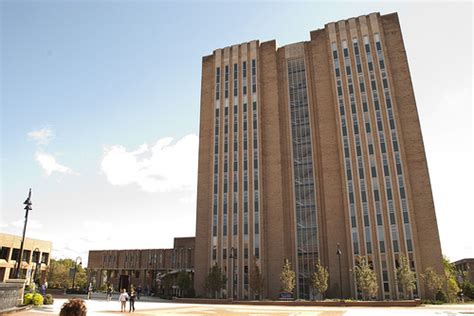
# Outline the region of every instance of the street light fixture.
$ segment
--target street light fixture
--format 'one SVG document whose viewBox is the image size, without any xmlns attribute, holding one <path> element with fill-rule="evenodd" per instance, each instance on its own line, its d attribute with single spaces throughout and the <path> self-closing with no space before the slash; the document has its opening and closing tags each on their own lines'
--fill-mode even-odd
<svg viewBox="0 0 474 316">
<path fill-rule="evenodd" d="M 20 278 L 21 264 L 23 253 L 24 243 L 26 230 L 29 211 L 32 210 L 31 193 L 31 189 L 30 187 L 28 196 L 24 203 L 22 203 L 26 206 L 24 208 L 26 212 L 25 214 L 25 218 L 23 232 L 20 248 L 20 252 L 18 257 L 18 261 L 16 263 L 16 278 L 18 279 Z"/>
<path fill-rule="evenodd" d="M 75 261 L 75 265 L 73 277 L 72 289 L 74 289 L 75 285 L 75 279 L 78 265 L 83 265 L 82 264 L 82 258 L 79 256 L 78 256 Z M 79 260 L 79 264 L 78 263 Z"/>
<path fill-rule="evenodd" d="M 231 272 L 232 278 L 232 287 L 231 285 L 232 292 L 232 296 L 231 296 L 234 300 L 235 296 L 235 288 L 234 290 L 235 282 L 235 260 L 237 257 L 236 248 L 232 247 L 231 248 L 231 253 L 229 257 L 231 260 L 232 258 L 232 274 Z"/>
<path fill-rule="evenodd" d="M 38 273 L 38 269 L 41 269 L 40 260 L 40 252 L 39 248 L 35 248 L 33 251 L 33 256 L 35 253 L 37 254 L 35 268 L 33 279 L 33 281 L 35 284 L 37 279 Z"/>
<path fill-rule="evenodd" d="M 341 263 L 341 259 L 342 251 L 340 250 L 340 246 L 338 242 L 337 244 L 337 248 L 336 255 L 338 256 L 339 272 L 339 278 L 340 284 L 339 282 L 340 288 L 340 298 L 343 299 L 342 281 Z"/>
</svg>

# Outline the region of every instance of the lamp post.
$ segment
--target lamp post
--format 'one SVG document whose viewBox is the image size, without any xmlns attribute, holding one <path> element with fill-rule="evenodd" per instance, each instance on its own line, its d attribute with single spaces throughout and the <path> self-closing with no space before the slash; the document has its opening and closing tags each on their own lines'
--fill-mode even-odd
<svg viewBox="0 0 474 316">
<path fill-rule="evenodd" d="M 232 277 L 232 282 L 231 286 L 232 294 L 232 299 L 236 298 L 235 297 L 234 284 L 235 286 L 234 280 L 235 282 L 235 259 L 237 258 L 237 254 L 234 247 L 231 247 L 231 253 L 229 258 L 232 259 L 232 269 L 231 273 Z"/>
<path fill-rule="evenodd" d="M 33 282 L 36 283 L 38 272 L 38 265 L 40 270 L 41 269 L 40 260 L 40 252 L 39 248 L 35 248 L 33 251 L 33 254 L 37 253 L 35 269 L 33 278 Z"/>
<path fill-rule="evenodd" d="M 21 264 L 23 252 L 26 229 L 29 211 L 32 210 L 31 193 L 31 187 L 27 198 L 23 204 L 25 205 L 24 209 L 26 210 L 25 217 L 23 232 L 20 248 L 20 252 L 18 258 L 17 257 L 18 260 L 16 264 L 16 278 L 18 279 L 20 278 Z"/>
<path fill-rule="evenodd" d="M 73 277 L 72 289 L 74 289 L 75 285 L 75 279 L 78 265 L 83 265 L 82 264 L 82 258 L 79 256 L 78 256 L 75 261 L 75 265 Z M 79 260 L 79 264 L 78 263 Z"/>
<path fill-rule="evenodd" d="M 339 278 L 340 284 L 339 282 L 340 288 L 340 298 L 343 299 L 342 281 L 341 263 L 341 259 L 342 251 L 340 250 L 340 246 L 338 242 L 337 244 L 337 248 L 336 255 L 338 256 L 339 274 Z"/>
</svg>

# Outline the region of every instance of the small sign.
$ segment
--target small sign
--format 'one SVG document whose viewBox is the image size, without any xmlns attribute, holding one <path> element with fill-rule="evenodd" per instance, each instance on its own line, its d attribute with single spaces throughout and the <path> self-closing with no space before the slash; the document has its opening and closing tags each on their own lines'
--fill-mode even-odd
<svg viewBox="0 0 474 316">
<path fill-rule="evenodd" d="M 75 268 L 70 268 L 69 273 L 69 277 L 72 278 L 74 277 L 75 272 Z"/>
</svg>

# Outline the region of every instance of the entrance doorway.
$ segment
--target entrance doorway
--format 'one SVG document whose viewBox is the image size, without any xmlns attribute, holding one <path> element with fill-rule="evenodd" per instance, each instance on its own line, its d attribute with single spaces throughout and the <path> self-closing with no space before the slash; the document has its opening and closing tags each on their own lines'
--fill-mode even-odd
<svg viewBox="0 0 474 316">
<path fill-rule="evenodd" d="M 130 280 L 128 275 L 120 275 L 119 280 L 119 291 L 121 292 L 124 288 L 128 290 L 127 291 L 129 290 L 129 286 Z"/>
</svg>

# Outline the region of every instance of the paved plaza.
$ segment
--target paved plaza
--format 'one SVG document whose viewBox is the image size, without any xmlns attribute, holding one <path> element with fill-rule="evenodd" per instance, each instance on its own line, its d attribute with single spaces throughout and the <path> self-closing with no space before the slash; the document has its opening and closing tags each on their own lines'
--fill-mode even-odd
<svg viewBox="0 0 474 316">
<path fill-rule="evenodd" d="M 135 305 L 136 308 L 135 315 L 257 315 L 302 315 L 325 316 L 337 316 L 341 315 L 350 316 L 389 316 L 406 315 L 423 316 L 434 315 L 439 316 L 474 315 L 474 304 L 448 305 L 433 305 L 403 308 L 399 307 L 384 308 L 380 307 L 306 307 L 284 306 L 228 305 L 175 303 L 168 301 L 137 301 Z M 120 312 L 120 303 L 115 299 L 109 302 L 99 297 L 98 299 L 86 300 L 88 311 L 87 315 L 118 315 L 129 314 Z M 13 314 L 16 316 L 35 316 L 58 315 L 62 305 L 67 299 L 65 298 L 55 299 L 54 305 L 50 306 L 44 306 Z"/>
</svg>

